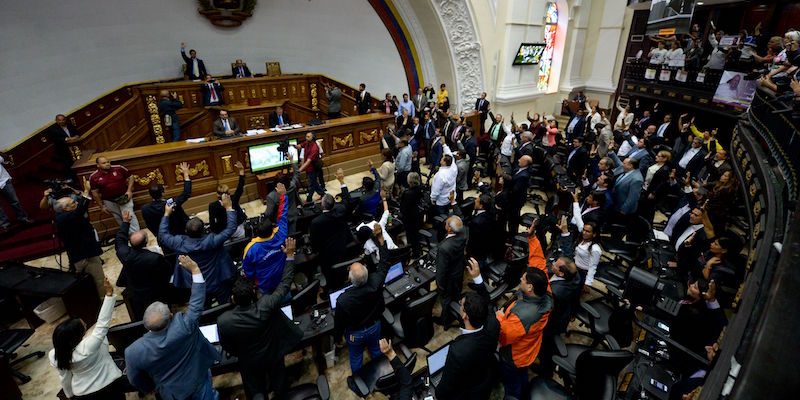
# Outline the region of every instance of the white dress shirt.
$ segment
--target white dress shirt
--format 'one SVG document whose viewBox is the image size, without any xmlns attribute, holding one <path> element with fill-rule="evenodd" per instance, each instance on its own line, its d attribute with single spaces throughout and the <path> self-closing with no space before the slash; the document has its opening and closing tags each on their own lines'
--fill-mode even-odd
<svg viewBox="0 0 800 400">
<path fill-rule="evenodd" d="M 686 152 L 678 163 L 680 167 L 685 169 L 693 157 L 700 151 L 700 150 L 699 146 L 698 148 L 690 147 Z"/>
<path fill-rule="evenodd" d="M 582 242 L 575 247 L 574 261 L 577 267 L 587 272 L 586 278 L 584 284 L 587 285 L 592 285 L 594 276 L 596 272 L 602 252 L 601 248 L 598 244 L 589 242 Z"/>
<path fill-rule="evenodd" d="M 514 144 L 513 145 L 514 135 L 512 134 L 507 134 L 503 140 L 501 146 L 500 153 L 505 156 L 509 157 L 513 156 Z"/>
<path fill-rule="evenodd" d="M 638 138 L 634 135 L 630 135 L 630 140 L 623 139 L 623 140 L 619 147 L 617 154 L 622 157 L 627 157 L 638 141 Z M 633 144 L 635 145 L 631 145 L 631 141 Z"/>
<path fill-rule="evenodd" d="M 397 249 L 397 247 L 393 240 L 387 231 L 386 227 L 390 214 L 388 210 L 385 210 L 382 214 L 380 221 L 373 221 L 366 223 L 362 223 L 356 227 L 356 231 L 360 230 L 363 227 L 367 227 L 372 230 L 376 223 L 380 224 L 382 231 L 382 235 L 386 244 L 388 249 L 391 250 Z M 374 262 L 380 261 L 380 255 L 378 247 L 371 238 L 365 242 L 364 247 L 365 255 L 371 256 Z"/>
<path fill-rule="evenodd" d="M 661 167 L 662 166 L 656 163 L 652 165 L 647 169 L 645 178 L 643 184 L 642 188 L 643 190 L 647 190 L 652 179 L 656 171 L 657 172 Z"/>
<path fill-rule="evenodd" d="M 449 196 L 450 192 L 455 191 L 457 172 L 456 162 L 453 162 L 449 167 L 441 166 L 434 176 L 431 188 L 431 200 L 438 206 L 444 206 L 450 204 Z M 447 145 L 443 145 L 443 155 L 452 155 L 451 151 Z"/>
<path fill-rule="evenodd" d="M 0 158 L 0 189 L 3 189 L 7 183 L 11 180 L 11 176 L 10 175 L 2 164 L 6 161 L 4 159 L 1 155 Z"/>
<path fill-rule="evenodd" d="M 664 61 L 666 57 L 668 50 L 664 49 L 659 49 L 657 48 L 652 51 L 649 64 L 662 64 Z"/>
</svg>

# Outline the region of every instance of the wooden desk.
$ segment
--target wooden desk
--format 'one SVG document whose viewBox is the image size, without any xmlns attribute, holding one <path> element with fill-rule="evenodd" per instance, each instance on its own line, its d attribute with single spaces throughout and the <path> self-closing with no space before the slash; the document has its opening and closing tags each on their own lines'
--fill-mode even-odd
<svg viewBox="0 0 800 400">
<path fill-rule="evenodd" d="M 323 147 L 325 163 L 329 168 L 342 162 L 379 154 L 381 136 L 379 132 L 394 120 L 392 115 L 373 113 L 333 120 L 325 124 L 278 132 L 268 132 L 264 134 L 198 143 L 174 142 L 92 154 L 78 161 L 73 167 L 79 176 L 88 177 L 96 168 L 95 161 L 98 156 L 108 157 L 113 163 L 125 166 L 134 176 L 134 203 L 137 210 L 143 205 L 149 203 L 151 199 L 147 191 L 152 184 L 159 183 L 166 187 L 164 198 L 177 197 L 182 189 L 182 176 L 178 165 L 184 161 L 189 163 L 192 182 L 192 199 L 184 207 L 188 214 L 206 210 L 208 202 L 196 201 L 199 196 L 214 193 L 219 182 L 234 188 L 238 179 L 238 174 L 233 165 L 240 160 L 249 170 L 248 146 L 278 141 L 284 138 L 293 138 L 302 141 L 307 132 L 313 132 Z M 98 230 L 101 236 L 116 232 L 118 227 L 111 217 L 100 214 L 94 206 L 91 218 Z M 257 180 L 255 176 L 247 173 L 247 184 L 254 184 Z M 263 106 L 241 106 L 241 110 L 257 109 Z M 140 217 L 140 225 L 144 228 L 143 221 Z"/>
</svg>

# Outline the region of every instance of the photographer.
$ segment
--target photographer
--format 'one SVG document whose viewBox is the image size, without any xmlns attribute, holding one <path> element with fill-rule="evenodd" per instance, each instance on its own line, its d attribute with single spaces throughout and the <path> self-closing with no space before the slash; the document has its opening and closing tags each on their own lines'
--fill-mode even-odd
<svg viewBox="0 0 800 400">
<path fill-rule="evenodd" d="M 39 208 L 42 210 L 53 210 L 55 205 L 60 198 L 69 197 L 78 202 L 81 192 L 68 185 L 73 183 L 72 179 L 64 180 L 57 179 L 55 180 L 45 180 L 44 183 L 49 187 L 44 192 L 39 204 Z"/>
<path fill-rule="evenodd" d="M 180 123 L 176 111 L 178 109 L 182 108 L 183 104 L 177 97 L 177 93 L 173 91 L 173 93 L 163 89 L 160 93 L 161 99 L 158 105 L 158 112 L 162 117 L 162 121 L 166 129 L 171 132 L 173 142 L 181 140 Z"/>
<path fill-rule="evenodd" d="M 200 89 L 203 95 L 203 107 L 210 106 L 220 105 L 224 103 L 222 96 L 224 92 L 224 88 L 222 84 L 221 84 L 209 74 L 205 76 L 205 82 L 201 85 Z"/>
<path fill-rule="evenodd" d="M 5 198 L 16 214 L 18 221 L 28 224 L 33 222 L 28 216 L 20 204 L 13 186 L 11 182 L 11 177 L 4 166 L 7 162 L 5 160 L 4 155 L 0 152 L 0 195 Z M 10 223 L 4 211 L 0 208 L 0 234 L 7 232 L 10 226 Z"/>
<path fill-rule="evenodd" d="M 328 119 L 335 119 L 341 117 L 341 101 L 342 93 L 341 89 L 334 84 L 322 83 L 325 88 L 325 95 L 328 101 L 328 105 L 327 109 Z"/>
</svg>

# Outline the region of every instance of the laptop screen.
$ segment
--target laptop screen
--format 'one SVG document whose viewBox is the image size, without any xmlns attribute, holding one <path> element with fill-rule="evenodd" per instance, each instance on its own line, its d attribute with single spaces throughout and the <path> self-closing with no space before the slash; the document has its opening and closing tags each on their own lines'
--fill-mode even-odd
<svg viewBox="0 0 800 400">
<path fill-rule="evenodd" d="M 401 276 L 402 276 L 403 272 L 403 268 L 402 263 L 398 262 L 398 263 L 392 266 L 389 270 L 386 276 L 385 280 L 385 284 L 387 284 L 395 280 Z"/>
<path fill-rule="evenodd" d="M 350 285 L 330 294 L 331 309 L 335 309 L 336 307 L 338 297 L 342 294 L 348 289 L 352 287 L 352 285 Z"/>
<path fill-rule="evenodd" d="M 219 342 L 219 338 L 217 324 L 212 324 L 210 325 L 200 326 L 199 328 L 204 337 L 212 344 L 216 344 Z"/>
<path fill-rule="evenodd" d="M 427 362 L 428 366 L 429 376 L 432 376 L 442 369 L 444 367 L 450 344 L 446 345 L 427 356 Z"/>
<path fill-rule="evenodd" d="M 281 310 L 286 316 L 289 320 L 293 320 L 293 315 L 291 305 L 287 305 L 283 307 L 282 306 Z"/>
</svg>

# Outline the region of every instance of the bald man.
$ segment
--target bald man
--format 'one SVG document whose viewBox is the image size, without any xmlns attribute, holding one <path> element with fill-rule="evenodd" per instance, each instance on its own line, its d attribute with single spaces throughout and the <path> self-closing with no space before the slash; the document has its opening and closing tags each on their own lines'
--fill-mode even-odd
<svg viewBox="0 0 800 400">
<path fill-rule="evenodd" d="M 467 243 L 467 236 L 464 231 L 463 223 L 460 217 L 454 215 L 449 217 L 445 222 L 446 238 L 439 244 L 436 262 L 436 282 L 440 295 L 442 310 L 438 323 L 448 329 L 455 318 L 449 311 L 449 303 L 459 301 L 463 285 L 463 275 L 465 267 L 465 250 Z M 453 205 L 453 194 L 450 198 Z M 459 208 L 454 205 L 454 211 Z"/>
<path fill-rule="evenodd" d="M 135 321 L 143 318 L 145 310 L 150 304 L 157 301 L 167 302 L 169 287 L 169 281 L 173 268 L 162 255 L 146 249 L 148 238 L 145 230 L 138 230 L 129 235 L 131 216 L 129 211 L 123 210 L 122 217 L 123 221 L 115 239 L 115 246 L 116 254 L 123 267 L 116 284 L 119 287 L 127 287 L 126 296 L 130 302 L 132 310 L 131 320 Z"/>
</svg>

